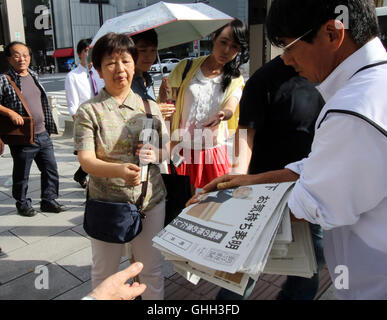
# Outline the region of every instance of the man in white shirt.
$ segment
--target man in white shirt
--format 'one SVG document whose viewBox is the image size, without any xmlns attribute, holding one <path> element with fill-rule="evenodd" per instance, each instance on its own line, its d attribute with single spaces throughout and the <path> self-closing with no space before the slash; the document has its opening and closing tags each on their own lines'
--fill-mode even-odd
<svg viewBox="0 0 387 320">
<path fill-rule="evenodd" d="M 68 110 L 74 121 L 75 119 L 75 115 L 77 110 L 80 105 L 98 94 L 100 90 L 104 87 L 104 81 L 99 76 L 97 72 L 92 65 L 92 62 L 87 63 L 87 60 L 91 39 L 81 39 L 77 46 L 77 53 L 81 62 L 78 66 L 67 75 L 65 83 L 65 87 Z M 80 166 L 78 170 L 74 175 L 74 180 L 80 184 L 82 188 L 86 188 L 87 184 L 87 173 L 83 171 Z"/>
<path fill-rule="evenodd" d="M 372 1 L 366 0 L 273 0 L 267 21 L 268 37 L 274 45 L 283 47 L 284 52 L 282 56 L 285 64 L 290 65 L 302 76 L 315 83 L 321 83 L 318 89 L 326 102 L 317 120 L 311 154 L 304 160 L 290 164 L 285 169 L 256 175 L 234 176 L 225 176 L 217 179 L 205 187 L 205 191 L 259 183 L 297 181 L 288 204 L 294 216 L 322 226 L 324 230 L 324 252 L 337 297 L 343 299 L 387 299 L 387 130 L 387 92 L 386 88 L 387 70 L 387 53 L 378 37 L 379 31 L 375 10 Z"/>
</svg>

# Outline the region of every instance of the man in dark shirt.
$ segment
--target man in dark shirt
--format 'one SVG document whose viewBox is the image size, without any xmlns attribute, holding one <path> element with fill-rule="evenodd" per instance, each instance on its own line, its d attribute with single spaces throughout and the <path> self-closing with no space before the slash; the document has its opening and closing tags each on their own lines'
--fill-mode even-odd
<svg viewBox="0 0 387 320">
<path fill-rule="evenodd" d="M 310 152 L 313 139 L 315 122 L 324 104 L 323 99 L 313 84 L 298 75 L 293 68 L 285 65 L 279 55 L 255 72 L 246 84 L 240 104 L 240 112 L 239 129 L 247 130 L 247 136 L 240 138 L 239 163 L 233 172 L 243 174 L 255 174 L 282 169 L 288 164 L 306 158 Z M 319 277 L 316 273 L 311 279 L 289 276 L 283 286 L 277 299 L 302 300 L 313 299 L 318 289 Z M 318 264 L 320 269 L 324 263 L 322 244 L 322 231 L 320 227 L 315 225 L 310 225 Z M 217 299 L 247 299 L 254 287 L 256 281 L 250 280 L 243 297 L 225 289 L 221 289 L 218 294 Z"/>
<path fill-rule="evenodd" d="M 31 57 L 29 48 L 24 44 L 20 42 L 12 42 L 5 49 L 5 54 L 11 67 L 7 73 L 20 89 L 22 93 L 33 118 L 34 128 L 34 139 L 35 143 L 31 145 L 9 145 L 13 161 L 13 179 L 12 194 L 16 201 L 17 212 L 21 215 L 31 217 L 37 214 L 31 204 L 31 199 L 27 198 L 28 182 L 32 161 L 35 161 L 41 173 L 41 200 L 40 207 L 42 212 L 48 212 L 59 213 L 65 209 L 57 202 L 59 185 L 59 176 L 52 142 L 50 138 L 50 134 L 58 132 L 49 107 L 47 97 L 43 88 L 39 83 L 36 76 L 29 68 Z M 0 75 L 0 114 L 9 117 L 13 124 L 22 126 L 24 122 L 22 117 L 28 115 L 16 93 L 5 75 Z"/>
</svg>

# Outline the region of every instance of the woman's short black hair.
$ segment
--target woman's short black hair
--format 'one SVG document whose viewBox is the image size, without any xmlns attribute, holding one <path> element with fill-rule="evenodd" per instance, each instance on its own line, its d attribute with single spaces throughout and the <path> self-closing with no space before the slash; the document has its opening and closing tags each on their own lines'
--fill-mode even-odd
<svg viewBox="0 0 387 320">
<path fill-rule="evenodd" d="M 92 41 L 91 39 L 82 39 L 78 42 L 77 47 L 77 53 L 79 56 L 82 52 L 84 50 L 89 47 Z"/>
<path fill-rule="evenodd" d="M 129 37 L 123 34 L 109 33 L 99 39 L 94 46 L 92 52 L 92 59 L 93 65 L 97 70 L 101 70 L 101 64 L 103 59 L 106 55 L 110 55 L 116 52 L 119 53 L 124 52 L 128 52 L 132 57 L 135 62 L 137 58 L 137 51 L 134 44 L 133 40 Z"/>
<path fill-rule="evenodd" d="M 301 39 L 306 42 L 312 43 L 322 25 L 331 20 L 343 18 L 348 12 L 348 25 L 346 27 L 354 42 L 360 47 L 379 34 L 379 27 L 376 14 L 373 0 L 273 0 L 266 22 L 267 34 L 270 42 L 276 46 L 283 46 L 282 38 L 298 38 L 310 30 L 312 30 L 309 34 Z"/>
<path fill-rule="evenodd" d="M 155 30 L 153 29 L 151 29 L 146 31 L 130 36 L 136 45 L 141 40 L 145 42 L 147 46 L 153 46 L 157 47 L 158 45 L 158 36 Z"/>
<path fill-rule="evenodd" d="M 222 84 L 222 88 L 224 92 L 230 83 L 233 77 L 238 77 L 242 74 L 239 69 L 241 65 L 248 62 L 249 58 L 249 34 L 247 26 L 239 19 L 235 19 L 218 30 L 214 34 L 214 40 L 218 37 L 225 28 L 230 27 L 232 28 L 233 41 L 240 46 L 240 51 L 236 57 L 230 62 L 225 65 L 223 71 L 224 74 Z"/>
<path fill-rule="evenodd" d="M 32 58 L 32 52 L 31 48 L 24 43 L 19 41 L 14 41 L 10 43 L 4 48 L 4 53 L 7 58 L 11 57 L 11 49 L 16 45 L 22 45 L 26 47 L 29 51 L 29 54 Z"/>
</svg>

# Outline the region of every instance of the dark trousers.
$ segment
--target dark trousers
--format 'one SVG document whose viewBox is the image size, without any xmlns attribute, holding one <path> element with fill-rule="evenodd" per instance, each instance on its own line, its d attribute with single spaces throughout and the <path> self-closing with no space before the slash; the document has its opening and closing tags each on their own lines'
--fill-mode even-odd
<svg viewBox="0 0 387 320">
<path fill-rule="evenodd" d="M 318 267 L 318 271 L 311 279 L 307 278 L 292 276 L 288 276 L 281 289 L 277 297 L 278 300 L 313 300 L 319 288 L 319 272 L 325 264 L 325 261 L 323 251 L 323 241 L 322 228 L 318 225 L 311 224 L 309 223 Z M 243 295 L 240 295 L 224 288 L 220 289 L 216 297 L 216 300 L 247 300 L 255 287 L 256 281 L 249 277 L 249 281 Z"/>
<path fill-rule="evenodd" d="M 22 210 L 31 207 L 31 199 L 27 198 L 28 184 L 31 166 L 34 160 L 41 173 L 41 199 L 45 201 L 50 201 L 58 198 L 59 184 L 59 178 L 57 164 L 54 153 L 53 144 L 47 132 L 43 132 L 43 133 L 35 135 L 35 142 L 33 145 L 23 146 L 10 145 L 11 154 L 13 159 L 13 183 L 12 192 L 13 196 L 16 201 L 16 207 Z"/>
</svg>

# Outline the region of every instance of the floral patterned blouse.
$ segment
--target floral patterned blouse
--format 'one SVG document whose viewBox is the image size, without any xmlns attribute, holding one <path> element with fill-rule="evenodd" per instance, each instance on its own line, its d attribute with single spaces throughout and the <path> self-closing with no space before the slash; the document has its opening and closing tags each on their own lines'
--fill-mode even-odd
<svg viewBox="0 0 387 320">
<path fill-rule="evenodd" d="M 74 126 L 75 149 L 79 151 L 94 150 L 98 159 L 112 163 L 131 163 L 139 166 L 139 157 L 135 156 L 138 144 L 144 143 L 139 139 L 147 118 L 143 101 L 140 96 L 132 92 L 121 106 L 104 88 L 97 96 L 81 105 L 76 114 L 76 120 Z M 136 203 L 141 193 L 141 185 L 133 187 L 126 184 L 125 180 L 118 178 L 101 178 L 90 175 L 89 188 L 89 194 L 90 198 L 104 201 Z M 166 191 L 158 165 L 150 164 L 149 169 L 148 189 L 143 206 L 144 210 L 150 210 L 164 199 L 166 195 Z M 169 141 L 169 136 L 159 108 L 155 102 L 148 100 L 153 117 L 153 129 L 154 135 L 153 144 L 159 143 L 159 149 Z"/>
</svg>

